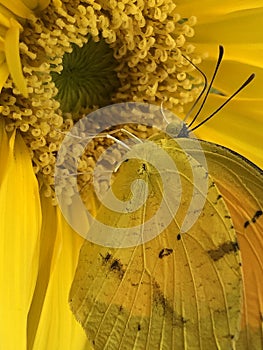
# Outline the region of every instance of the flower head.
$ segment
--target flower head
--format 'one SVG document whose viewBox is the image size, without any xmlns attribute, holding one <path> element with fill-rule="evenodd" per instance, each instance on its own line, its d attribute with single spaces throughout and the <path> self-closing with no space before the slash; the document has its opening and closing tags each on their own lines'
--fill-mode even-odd
<svg viewBox="0 0 263 350">
<path fill-rule="evenodd" d="M 239 20 L 240 8 L 243 20 L 250 5 L 238 5 L 229 11 L 230 3 L 223 2 L 219 5 L 212 2 L 206 2 L 207 11 L 196 1 L 151 0 L 123 1 L 109 0 L 0 0 L 0 101 L 1 143 L 0 152 L 3 165 L 0 174 L 0 193 L 2 206 L 1 230 L 3 237 L 2 253 L 7 271 L 3 269 L 2 278 L 3 291 L 2 300 L 7 300 L 1 318 L 11 332 L 0 337 L 6 349 L 19 348 L 23 349 L 88 348 L 87 340 L 67 307 L 67 298 L 82 240 L 65 222 L 55 204 L 54 189 L 54 167 L 57 152 L 66 132 L 84 115 L 106 104 L 127 101 L 141 101 L 162 105 L 178 114 L 185 113 L 200 91 L 201 78 L 184 56 L 195 64 L 200 64 L 205 51 L 210 53 L 210 60 L 203 62 L 204 71 L 208 74 L 218 45 L 214 35 L 221 32 L 216 31 L 217 13 L 226 15 L 234 22 Z M 240 137 L 233 137 L 232 128 L 220 127 L 222 118 L 217 118 L 200 130 L 200 135 L 226 145 L 235 145 L 237 150 L 242 150 L 262 164 L 262 156 L 255 151 L 263 145 L 259 127 L 251 128 L 251 119 L 256 125 L 262 112 L 260 89 L 252 90 L 252 96 L 247 93 L 230 108 L 228 124 L 235 126 L 238 135 L 247 136 L 247 141 L 254 141 L 252 151 L 247 150 Z M 231 79 L 225 80 L 239 54 L 245 52 L 245 44 L 240 52 L 230 45 L 236 39 L 225 34 L 224 38 L 227 43 L 226 52 L 231 52 L 223 69 L 222 77 L 216 83 L 216 89 L 228 94 L 232 83 Z M 243 53 L 237 70 L 248 69 L 250 74 L 255 69 L 244 65 L 244 61 L 257 67 L 257 75 L 261 77 L 262 63 L 258 55 L 252 54 L 249 59 Z M 245 113 L 242 106 L 251 101 L 257 106 L 255 113 L 236 120 L 236 112 Z M 84 158 L 83 168 L 88 169 L 93 166 L 99 154 L 93 151 L 92 156 Z M 12 334 L 14 323 L 19 327 L 19 344 Z M 195 37 L 196 14 L 200 19 L 196 28 L 200 30 L 201 35 Z M 214 95 L 212 101 L 224 100 L 226 96 Z M 251 23 L 256 17 L 249 15 Z M 10 199 L 6 207 L 5 202 L 6 197 Z M 228 33 L 233 33 L 230 25 Z M 241 33 L 235 32 L 239 39 Z M 140 132 L 148 134 L 143 128 Z"/>
<path fill-rule="evenodd" d="M 183 105 L 194 100 L 199 88 L 194 85 L 200 82 L 200 78 L 194 78 L 191 73 L 194 68 L 181 55 L 186 55 L 195 63 L 200 62 L 200 57 L 194 54 L 194 46 L 186 41 L 194 35 L 193 26 L 197 20 L 193 16 L 188 19 L 182 19 L 178 13 L 174 1 L 139 1 L 135 4 L 125 1 L 96 2 L 92 1 L 64 2 L 54 1 L 45 7 L 44 3 L 38 6 L 36 12 L 39 16 L 33 16 L 34 12 L 26 6 L 28 14 L 21 30 L 20 37 L 16 36 L 16 60 L 13 65 L 18 73 L 13 77 L 12 73 L 3 85 L 0 101 L 7 131 L 19 130 L 30 150 L 35 172 L 38 176 L 40 186 L 44 188 L 45 196 L 55 196 L 52 190 L 55 155 L 63 138 L 62 132 L 72 126 L 70 120 L 77 120 L 85 113 L 109 103 L 124 101 L 145 101 L 160 104 L 165 101 L 167 107 L 179 112 L 183 112 Z"/>
</svg>

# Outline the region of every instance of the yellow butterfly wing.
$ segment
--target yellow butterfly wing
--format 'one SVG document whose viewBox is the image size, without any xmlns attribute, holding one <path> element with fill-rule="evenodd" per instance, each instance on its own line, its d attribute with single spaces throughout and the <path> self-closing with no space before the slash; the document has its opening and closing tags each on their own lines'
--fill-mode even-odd
<svg viewBox="0 0 263 350">
<path fill-rule="evenodd" d="M 179 209 L 170 224 L 155 238 L 137 246 L 122 248 L 105 247 L 86 241 L 81 250 L 78 265 L 69 298 L 72 311 L 85 330 L 95 349 L 235 349 L 235 340 L 239 333 L 242 288 L 242 276 L 239 249 L 229 212 L 214 182 L 199 163 L 184 153 L 173 139 L 162 145 L 176 163 L 181 182 L 182 194 Z M 155 217 L 163 195 L 163 186 L 160 175 L 149 163 L 138 159 L 130 159 L 117 170 L 112 186 L 113 191 L 117 197 L 127 205 L 132 198 L 131 183 L 136 179 L 144 180 L 148 185 L 148 195 L 146 203 L 133 212 L 119 214 L 102 205 L 98 212 L 96 219 L 110 226 L 127 229 L 141 225 L 141 233 L 144 237 L 144 225 L 151 217 Z M 189 207 L 192 196 L 203 196 L 202 190 L 197 187 L 193 190 L 193 176 L 189 158 L 192 160 L 192 166 L 199 168 L 200 177 L 208 178 L 208 193 L 199 218 L 188 232 L 181 233 L 180 229 Z M 178 188 L 171 188 L 166 204 L 168 211 L 170 200 L 179 200 Z M 91 235 L 108 234 L 107 230 L 99 232 L 98 226 L 92 225 L 90 229 Z M 144 196 L 144 188 L 138 186 L 137 196 Z M 156 219 L 152 225 L 152 231 L 156 230 L 160 222 Z M 145 144 L 133 147 L 143 147 L 145 152 L 152 152 Z M 175 173 L 171 172 L 169 176 L 174 177 Z M 158 158 L 158 151 L 154 156 Z"/>
<path fill-rule="evenodd" d="M 241 252 L 242 262 L 242 267 L 244 278 L 244 293 L 241 332 L 237 345 L 237 349 L 253 349 L 258 350 L 263 349 L 263 172 L 253 164 L 238 154 L 226 148 L 207 142 L 200 142 L 205 152 L 209 168 L 209 172 L 220 191 L 229 209 L 237 236 Z M 196 149 L 194 141 L 185 140 L 184 146 L 197 160 L 200 154 Z"/>
</svg>

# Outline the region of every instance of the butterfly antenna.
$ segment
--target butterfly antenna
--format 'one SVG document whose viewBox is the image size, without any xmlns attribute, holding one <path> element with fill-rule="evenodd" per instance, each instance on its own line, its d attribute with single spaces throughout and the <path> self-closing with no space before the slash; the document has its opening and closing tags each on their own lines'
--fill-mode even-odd
<svg viewBox="0 0 263 350">
<path fill-rule="evenodd" d="M 168 126 L 169 122 L 166 117 L 164 112 L 163 105 L 164 101 L 161 102 L 160 110 L 164 120 L 167 124 Z"/>
<path fill-rule="evenodd" d="M 229 102 L 242 90 L 254 79 L 255 75 L 254 73 L 249 76 L 249 77 L 232 95 L 220 106 L 209 116 L 201 122 L 196 126 L 189 131 L 193 131 L 195 130 L 205 123 L 209 120 L 217 113 Z"/>
<path fill-rule="evenodd" d="M 208 83 L 207 78 L 203 71 L 199 68 L 192 62 L 186 56 L 182 55 L 197 71 L 201 74 L 204 80 L 204 84 L 203 89 L 202 89 L 194 103 L 190 109 L 183 120 L 185 123 L 186 121 L 191 114 L 193 110 L 196 106 L 200 100 L 204 93 L 207 87 Z"/>
<path fill-rule="evenodd" d="M 219 53 L 217 62 L 212 78 L 206 93 L 200 107 L 199 108 L 195 116 L 191 122 L 188 126 L 188 128 L 191 127 L 196 120 L 200 113 L 207 99 L 209 93 L 212 86 L 217 73 L 223 57 L 224 51 L 224 50 L 223 46 L 219 45 Z"/>
<path fill-rule="evenodd" d="M 127 146 L 124 142 L 109 134 L 108 134 L 105 136 L 109 139 L 111 139 L 115 141 L 116 143 L 129 150 L 131 150 L 129 146 Z"/>
</svg>

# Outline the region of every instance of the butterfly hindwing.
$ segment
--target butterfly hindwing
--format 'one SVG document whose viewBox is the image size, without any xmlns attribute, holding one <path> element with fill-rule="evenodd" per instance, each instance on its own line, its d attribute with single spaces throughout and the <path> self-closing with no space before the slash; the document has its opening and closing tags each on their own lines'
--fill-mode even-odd
<svg viewBox="0 0 263 350">
<path fill-rule="evenodd" d="M 263 348 L 263 253 L 263 172 L 253 164 L 238 154 L 224 147 L 216 145 L 212 143 L 201 141 L 209 167 L 209 172 L 219 189 L 230 211 L 241 252 L 244 287 L 243 307 L 240 338 L 237 343 L 237 348 L 241 350 L 246 349 L 252 349 L 259 350 Z M 195 141 L 191 140 L 184 140 L 186 149 L 197 159 L 200 155 L 195 146 Z"/>
</svg>

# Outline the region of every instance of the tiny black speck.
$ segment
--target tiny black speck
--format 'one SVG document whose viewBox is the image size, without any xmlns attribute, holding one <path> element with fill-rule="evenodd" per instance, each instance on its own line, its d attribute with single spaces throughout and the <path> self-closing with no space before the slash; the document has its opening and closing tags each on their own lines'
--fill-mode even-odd
<svg viewBox="0 0 263 350">
<path fill-rule="evenodd" d="M 138 325 L 138 331 L 142 330 L 141 329 L 141 325 L 139 323 Z"/>
<path fill-rule="evenodd" d="M 240 250 L 240 248 L 238 242 L 236 241 L 237 242 L 233 242 L 233 250 L 236 251 Z"/>
<path fill-rule="evenodd" d="M 181 235 L 179 233 L 177 236 L 177 240 L 180 240 L 181 239 Z"/>
</svg>

